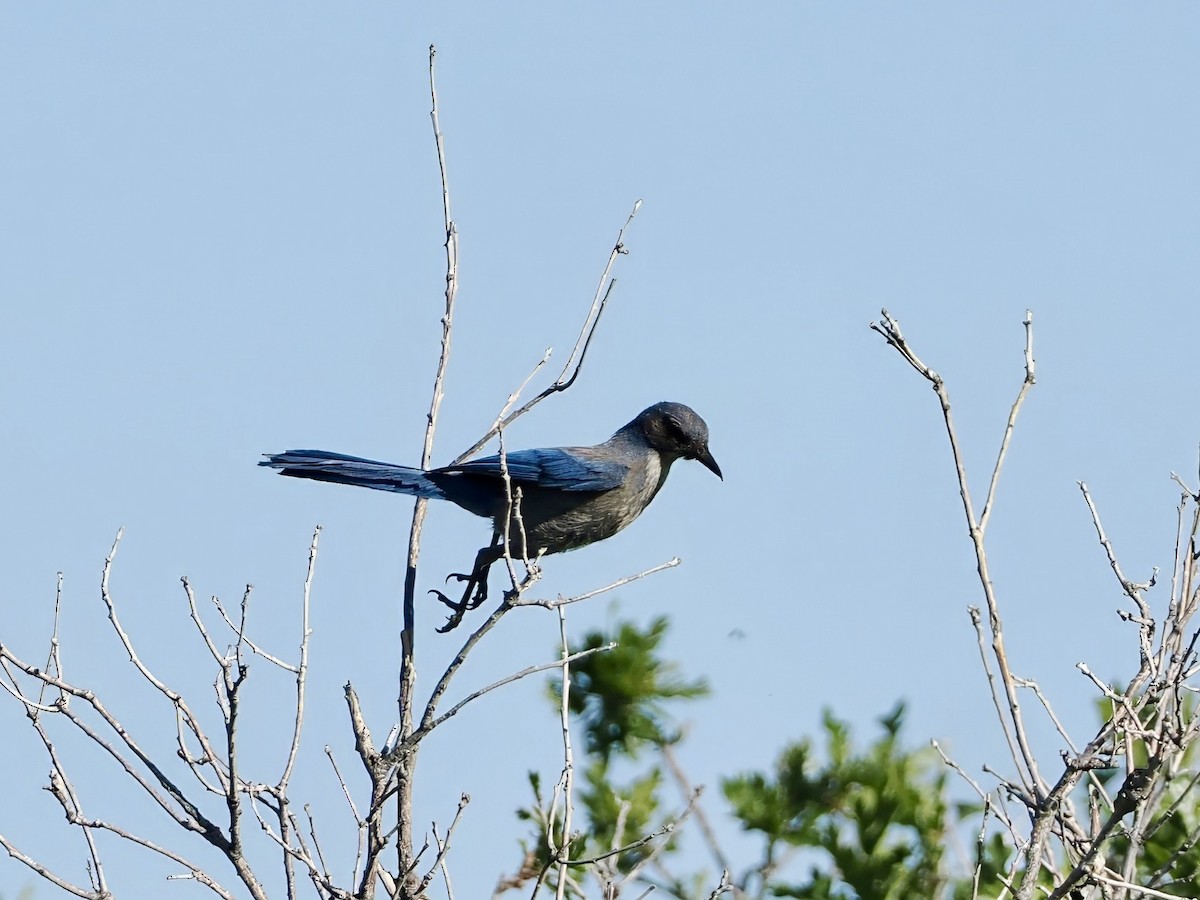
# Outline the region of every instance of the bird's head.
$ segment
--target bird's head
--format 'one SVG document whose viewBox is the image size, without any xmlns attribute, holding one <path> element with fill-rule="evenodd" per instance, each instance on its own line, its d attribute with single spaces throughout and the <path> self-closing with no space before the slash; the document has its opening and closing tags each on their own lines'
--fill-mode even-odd
<svg viewBox="0 0 1200 900">
<path fill-rule="evenodd" d="M 708 446 L 709 431 L 705 421 L 687 405 L 671 402 L 660 402 L 641 412 L 631 425 L 641 430 L 650 446 L 670 460 L 681 458 L 696 460 L 723 480 L 723 475 Z"/>
</svg>

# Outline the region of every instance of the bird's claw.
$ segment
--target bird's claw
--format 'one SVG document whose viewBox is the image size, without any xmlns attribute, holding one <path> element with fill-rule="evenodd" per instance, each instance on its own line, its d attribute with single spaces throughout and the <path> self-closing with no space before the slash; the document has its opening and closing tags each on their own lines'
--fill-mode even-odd
<svg viewBox="0 0 1200 900">
<path fill-rule="evenodd" d="M 439 633 L 447 633 L 459 625 L 468 609 L 466 603 L 455 601 L 450 598 L 442 592 L 435 590 L 430 590 L 429 593 L 434 594 L 438 600 L 450 608 L 452 611 L 446 623 L 435 630 Z"/>
<path fill-rule="evenodd" d="M 466 612 L 476 609 L 486 600 L 488 595 L 486 578 L 478 579 L 458 573 L 451 573 L 446 580 L 455 579 L 469 582 L 466 590 L 461 600 L 455 601 L 439 590 L 430 590 L 429 593 L 434 594 L 438 600 L 451 610 L 451 614 L 444 625 L 436 629 L 440 633 L 446 633 L 452 630 L 460 624 Z"/>
</svg>

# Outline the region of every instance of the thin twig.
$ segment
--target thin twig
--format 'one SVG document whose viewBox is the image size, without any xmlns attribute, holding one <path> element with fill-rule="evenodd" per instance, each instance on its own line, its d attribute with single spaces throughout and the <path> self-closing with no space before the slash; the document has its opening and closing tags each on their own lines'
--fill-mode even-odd
<svg viewBox="0 0 1200 900">
<path fill-rule="evenodd" d="M 427 734 L 455 715 L 469 703 L 492 691 L 533 674 L 556 668 L 561 668 L 565 662 L 569 664 L 596 653 L 610 651 L 617 646 L 616 642 L 610 642 L 602 646 L 585 649 L 572 654 L 565 660 L 561 659 L 550 662 L 533 665 L 511 674 L 469 694 L 444 713 L 433 720 L 427 726 L 423 726 L 414 732 L 411 739 L 415 741 L 420 740 Z"/>
<path fill-rule="evenodd" d="M 296 674 L 297 667 L 266 651 L 247 636 L 243 636 L 243 640 L 252 652 L 281 669 Z M 226 625 L 236 634 L 237 627 L 217 595 L 213 595 L 210 600 Z"/>
<path fill-rule="evenodd" d="M 573 817 L 574 762 L 570 726 L 570 652 L 567 634 L 565 609 L 561 606 L 556 609 L 558 614 L 562 654 L 561 666 L 562 667 L 560 709 L 564 760 L 563 773 L 563 795 L 564 801 L 561 844 L 559 850 L 559 870 L 556 888 L 556 900 L 564 900 L 566 887 L 568 862 L 571 848 Z"/>
<path fill-rule="evenodd" d="M 326 745 L 324 749 L 326 755 L 329 760 L 352 815 L 356 825 L 357 841 L 355 858 L 351 878 L 351 883 L 357 882 L 366 848 L 367 830 L 367 823 L 360 815 L 352 795 L 338 766 L 330 746 Z"/>
<path fill-rule="evenodd" d="M 110 755 L 151 798 L 183 828 L 201 833 L 211 843 L 223 851 L 228 847 L 227 841 L 220 831 L 137 743 L 129 732 L 107 708 L 94 692 L 79 687 L 49 674 L 15 656 L 8 648 L 0 645 L 0 656 L 27 675 L 40 679 L 49 685 L 82 701 L 92 708 L 142 765 L 150 772 L 161 787 L 185 812 L 180 814 L 170 803 L 128 759 L 77 715 L 73 706 L 59 703 L 60 712 L 84 733 L 86 737 Z M 206 752 L 216 759 L 210 748 Z"/>
<path fill-rule="evenodd" d="M 993 471 L 985 503 L 980 518 L 979 527 L 981 532 L 986 530 L 994 502 L 1002 468 L 1020 410 L 1029 390 L 1036 382 L 1036 366 L 1033 354 L 1033 340 L 1032 311 L 1027 309 L 1024 321 L 1025 335 L 1025 347 L 1024 354 L 1026 374 L 1009 414 L 997 459 Z"/>
<path fill-rule="evenodd" d="M 43 879 L 73 895 L 88 900 L 111 900 L 111 894 L 89 890 L 78 886 L 60 877 L 47 867 L 23 852 L 0 832 L 0 844 L 12 858 L 25 865 Z M 227 900 L 234 900 L 231 896 Z"/>
<path fill-rule="evenodd" d="M 415 864 L 412 813 L 415 746 L 409 746 L 407 739 L 413 730 L 416 677 L 415 656 L 416 615 L 415 610 L 416 579 L 421 537 L 428 501 L 419 497 L 415 502 L 410 531 L 402 607 L 401 660 L 398 704 L 401 734 L 399 745 L 405 747 L 408 755 L 400 771 L 398 788 L 397 815 L 400 832 L 397 844 L 399 871 L 405 879 Z M 430 115 L 441 181 L 446 262 L 441 344 L 423 442 L 420 467 L 427 470 L 431 465 L 438 415 L 444 394 L 444 384 L 449 361 L 458 278 L 458 234 L 452 215 L 444 139 L 440 124 L 435 67 L 436 47 L 429 45 L 429 61 Z M 373 792 L 378 796 L 382 795 L 381 785 L 374 785 Z"/>
<path fill-rule="evenodd" d="M 957 773 L 974 791 L 984 803 L 986 809 L 991 809 L 998 819 L 1003 822 L 1010 832 L 1014 842 L 1019 842 L 1020 838 L 1013 823 L 1005 811 L 992 806 L 991 795 L 984 791 L 977 781 L 968 775 L 964 769 L 945 752 L 937 740 L 931 740 L 931 745 L 938 754 L 945 765 Z"/>
<path fill-rule="evenodd" d="M 882 322 L 871 323 L 870 327 L 881 335 L 930 383 L 939 399 L 946 431 L 950 442 L 963 508 L 975 553 L 979 579 L 985 595 L 992 635 L 992 651 L 997 663 L 1007 705 L 1007 712 L 1019 753 L 1014 759 L 1029 793 L 1036 797 L 1043 796 L 1047 787 L 1038 770 L 1038 765 L 1027 736 L 1022 713 L 1004 643 L 1002 622 L 989 569 L 983 531 L 975 515 L 963 455 L 954 425 L 948 391 L 942 377 L 918 358 L 903 336 L 898 323 L 886 310 L 881 310 Z M 1032 325 L 1026 324 L 1027 366 L 1026 378 L 1018 395 L 1021 401 L 1032 377 Z M 1013 419 L 1019 408 L 1019 404 L 1014 406 Z M 1030 324 L 1031 314 L 1027 313 L 1026 322 Z M 1003 447 L 1007 447 L 1007 431 Z M 1004 462 L 1002 453 L 998 463 Z M 993 482 L 999 477 L 994 472 Z"/>
<path fill-rule="evenodd" d="M 460 798 L 456 812 L 443 840 L 437 834 L 436 823 L 432 824 L 433 836 L 438 849 L 436 858 L 423 878 L 417 891 L 418 896 L 423 895 L 431 882 L 436 872 L 441 869 L 451 900 L 453 899 L 449 875 L 446 865 L 446 859 L 450 846 L 451 838 L 464 810 L 471 800 L 470 794 L 463 793 Z"/>
<path fill-rule="evenodd" d="M 609 275 L 618 256 L 628 253 L 623 241 L 625 231 L 630 225 L 640 209 L 642 201 L 638 200 L 620 230 L 601 277 L 588 314 L 576 343 L 559 378 L 552 384 L 492 427 L 468 449 L 455 458 L 452 464 L 458 464 L 473 456 L 504 428 L 528 412 L 549 396 L 565 391 L 572 386 L 582 369 L 587 350 L 615 285 L 615 279 L 609 281 Z M 574 369 L 568 378 L 567 373 L 573 365 Z"/>
<path fill-rule="evenodd" d="M 309 550 L 307 567 L 302 592 L 301 629 L 301 638 L 297 665 L 290 668 L 295 672 L 296 695 L 293 734 L 285 767 L 278 781 L 276 788 L 280 797 L 285 795 L 299 750 L 304 714 L 306 685 L 308 669 L 308 654 L 311 631 L 310 623 L 311 589 L 317 558 L 321 528 L 319 524 L 314 530 Z"/>
<path fill-rule="evenodd" d="M 195 596 L 188 577 L 184 576 L 179 579 L 184 589 L 189 609 L 189 614 L 207 650 L 218 666 L 223 666 L 225 661 L 223 655 L 218 649 L 199 614 Z M 215 594 L 212 599 L 230 629 L 236 631 L 235 627 L 226 614 Z"/>
<path fill-rule="evenodd" d="M 987 821 L 992 808 L 990 795 L 985 795 L 983 811 L 981 818 L 981 824 L 976 843 L 976 863 L 973 870 L 972 883 L 972 900 L 978 900 L 981 875 L 985 858 L 985 843 L 987 831 Z"/>
<path fill-rule="evenodd" d="M 80 827 L 88 850 L 93 887 L 100 893 L 107 893 L 107 886 L 103 863 L 92 829 L 85 823 L 81 801 L 62 760 L 43 723 L 39 711 L 26 707 L 26 714 L 32 726 L 43 744 L 52 766 L 50 792 L 60 804 L 68 821 Z"/>
<path fill-rule="evenodd" d="M 437 706 L 453 678 L 474 646 L 492 629 L 512 606 L 510 599 L 507 595 L 486 620 L 466 639 L 458 652 L 442 674 L 427 703 L 418 728 L 411 732 L 400 742 L 399 747 L 412 740 L 417 733 L 423 735 L 429 731 L 430 724 L 435 717 Z"/>
<path fill-rule="evenodd" d="M 1104 549 L 1111 568 L 1123 591 L 1136 605 L 1140 614 L 1139 640 L 1142 664 L 1148 675 L 1153 673 L 1150 666 L 1154 628 L 1151 612 L 1142 592 L 1153 586 L 1156 581 L 1157 569 L 1147 582 L 1138 584 L 1125 577 L 1110 541 L 1105 533 L 1095 504 L 1085 483 L 1080 481 L 1078 484 L 1089 510 L 1100 543 Z"/>
<path fill-rule="evenodd" d="M 62 572 L 58 572 L 56 576 L 56 587 L 52 628 L 46 670 L 65 678 L 61 660 L 61 650 L 59 640 L 59 628 L 61 612 L 64 577 Z M 44 683 L 39 690 L 38 697 L 39 705 L 44 699 L 45 687 Z"/>
<path fill-rule="evenodd" d="M 668 769 L 684 796 L 695 808 L 695 816 L 705 843 L 718 866 L 724 871 L 728 871 L 730 867 L 728 860 L 721 848 L 712 825 L 699 802 L 700 789 L 693 787 L 675 756 L 670 743 L 664 743 L 659 749 Z"/>
<path fill-rule="evenodd" d="M 555 599 L 521 599 L 514 602 L 513 606 L 536 606 L 548 609 L 557 609 L 563 606 L 587 600 L 599 595 L 616 589 L 635 581 L 681 564 L 681 558 L 675 557 L 665 562 L 632 575 L 623 577 L 605 586 L 566 598 L 560 596 Z"/>
<path fill-rule="evenodd" d="M 981 613 L 978 607 L 968 607 L 968 613 L 977 636 L 977 643 L 980 657 L 997 717 L 1011 756 L 1014 760 L 1018 760 L 1018 748 L 1010 726 L 1008 717 L 1004 713 L 1004 707 L 997 690 L 995 677 L 988 658 L 987 649 L 987 640 L 983 629 Z"/>
<path fill-rule="evenodd" d="M 575 867 L 582 867 L 594 864 L 627 853 L 645 846 L 660 837 L 673 834 L 677 824 L 674 820 L 665 824 L 657 830 L 629 843 L 609 850 L 590 857 L 566 860 L 566 864 Z"/>
</svg>

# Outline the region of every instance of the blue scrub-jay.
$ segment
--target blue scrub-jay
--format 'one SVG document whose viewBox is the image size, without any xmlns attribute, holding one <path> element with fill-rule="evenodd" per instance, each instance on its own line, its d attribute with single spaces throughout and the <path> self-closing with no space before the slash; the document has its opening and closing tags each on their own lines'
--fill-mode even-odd
<svg viewBox="0 0 1200 900">
<path fill-rule="evenodd" d="M 612 536 L 636 519 L 662 487 L 672 463 L 681 458 L 697 460 L 720 478 L 723 474 L 708 448 L 708 427 L 701 417 L 683 403 L 662 402 L 649 407 L 605 442 L 595 446 L 534 449 L 505 453 L 514 507 L 509 527 L 509 548 L 515 558 L 568 551 Z M 510 506 L 500 456 L 491 456 L 428 471 L 324 451 L 294 450 L 268 457 L 258 464 L 279 470 L 282 475 L 354 485 L 449 501 L 475 514 L 493 519 L 493 542 L 479 551 L 470 575 L 452 575 L 468 584 L 460 603 L 433 591 L 454 612 L 444 631 L 456 626 L 464 613 L 486 600 L 488 568 L 504 555 L 505 519 Z"/>
</svg>

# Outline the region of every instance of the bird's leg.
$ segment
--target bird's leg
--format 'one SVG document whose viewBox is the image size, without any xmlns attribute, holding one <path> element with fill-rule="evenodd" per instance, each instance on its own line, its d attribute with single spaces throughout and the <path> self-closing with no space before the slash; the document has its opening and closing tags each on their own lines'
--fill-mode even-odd
<svg viewBox="0 0 1200 900">
<path fill-rule="evenodd" d="M 459 624 L 467 611 L 478 608 L 488 597 L 487 580 L 490 566 L 504 554 L 501 547 L 502 535 L 495 533 L 491 544 L 481 549 L 478 553 L 470 574 L 453 573 L 446 577 L 467 582 L 461 601 L 454 601 L 442 592 L 435 590 L 429 591 L 452 610 L 446 624 L 436 630 L 440 633 L 449 632 Z"/>
</svg>

